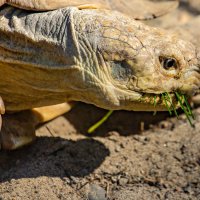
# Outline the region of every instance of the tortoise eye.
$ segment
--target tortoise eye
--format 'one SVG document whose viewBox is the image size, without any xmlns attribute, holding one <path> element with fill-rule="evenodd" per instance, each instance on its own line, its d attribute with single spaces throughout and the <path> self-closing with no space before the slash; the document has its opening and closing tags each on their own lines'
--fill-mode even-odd
<svg viewBox="0 0 200 200">
<path fill-rule="evenodd" d="M 159 59 L 160 62 L 161 72 L 165 74 L 166 75 L 176 78 L 178 78 L 180 74 L 180 64 L 175 58 L 171 57 L 160 56 Z"/>
<path fill-rule="evenodd" d="M 160 57 L 159 59 L 163 68 L 166 70 L 168 70 L 177 69 L 178 65 L 176 59 L 172 58 L 166 58 Z"/>
</svg>

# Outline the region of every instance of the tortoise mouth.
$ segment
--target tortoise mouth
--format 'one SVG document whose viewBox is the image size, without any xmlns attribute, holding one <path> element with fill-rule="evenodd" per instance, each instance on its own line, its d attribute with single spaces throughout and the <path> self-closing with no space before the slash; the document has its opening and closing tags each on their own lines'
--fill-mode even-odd
<svg viewBox="0 0 200 200">
<path fill-rule="evenodd" d="M 186 95 L 182 94 L 181 93 L 176 91 L 177 92 L 170 93 L 166 92 L 159 94 L 143 94 L 141 98 L 141 103 L 145 103 L 149 105 L 149 107 L 154 107 L 154 111 L 160 110 L 156 108 L 161 106 L 161 109 L 164 105 L 166 111 L 167 109 L 170 115 L 174 114 L 177 118 L 179 117 L 177 112 L 176 109 L 181 108 L 182 110 L 185 114 L 191 126 L 194 127 L 192 120 L 194 120 L 195 119 L 190 105 L 187 99 Z"/>
<path fill-rule="evenodd" d="M 141 93 L 141 98 L 139 100 L 140 103 L 144 103 L 149 105 L 150 106 L 155 108 L 155 111 L 157 107 L 165 107 L 167 111 L 169 106 L 169 108 L 175 107 L 174 108 L 176 109 L 180 107 L 179 101 L 177 99 L 175 92 L 169 92 L 171 93 L 166 92 L 158 94 L 150 93 Z"/>
</svg>

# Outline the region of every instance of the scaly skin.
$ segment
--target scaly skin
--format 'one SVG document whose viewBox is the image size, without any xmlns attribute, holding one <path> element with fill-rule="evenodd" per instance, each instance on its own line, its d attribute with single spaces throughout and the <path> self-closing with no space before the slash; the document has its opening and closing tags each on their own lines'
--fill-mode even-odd
<svg viewBox="0 0 200 200">
<path fill-rule="evenodd" d="M 108 109 L 145 110 L 155 110 L 151 97 L 164 92 L 172 93 L 177 91 L 191 95 L 199 90 L 200 82 L 200 77 L 196 51 L 193 45 L 177 38 L 173 35 L 166 34 L 163 30 L 149 27 L 117 12 L 101 10 L 79 10 L 76 8 L 66 8 L 44 13 L 32 13 L 9 7 L 7 7 L 0 11 L 0 94 L 4 101 L 6 107 L 6 111 L 14 111 L 28 109 L 41 106 L 59 103 L 69 100 L 76 100 L 94 104 L 100 107 Z M 167 58 L 174 58 L 177 66 L 164 70 L 163 63 Z M 164 102 L 158 97 L 156 110 L 165 110 Z"/>
</svg>

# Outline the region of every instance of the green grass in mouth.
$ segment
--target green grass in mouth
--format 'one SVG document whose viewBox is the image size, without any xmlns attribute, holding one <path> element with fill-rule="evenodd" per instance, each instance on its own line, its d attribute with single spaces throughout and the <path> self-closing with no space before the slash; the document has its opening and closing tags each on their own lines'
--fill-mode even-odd
<svg viewBox="0 0 200 200">
<path fill-rule="evenodd" d="M 194 125 L 192 122 L 193 119 L 194 121 L 194 116 L 191 109 L 190 105 L 185 95 L 178 92 L 175 92 L 175 97 L 176 95 L 177 100 L 179 103 L 181 108 L 185 114 L 187 118 L 187 119 L 192 127 L 194 127 Z M 170 95 L 168 92 L 165 92 L 161 94 L 161 96 L 170 115 L 171 115 L 174 113 L 177 118 L 179 117 L 175 107 L 174 107 L 171 96 Z M 87 132 L 90 134 L 92 133 L 98 128 L 111 116 L 114 111 L 111 111 L 111 110 L 107 112 L 105 116 L 96 123 L 89 128 Z M 157 105 L 157 100 L 156 102 L 157 95 L 155 95 L 153 100 L 153 104 L 155 108 Z M 157 112 L 155 111 L 153 115 L 156 115 Z"/>
<path fill-rule="evenodd" d="M 153 104 L 155 108 L 157 104 L 156 98 L 157 100 L 157 96 L 154 96 L 154 101 Z M 154 117 L 157 113 L 157 111 L 154 111 L 153 115 Z"/>
<path fill-rule="evenodd" d="M 194 116 L 191 109 L 190 105 L 185 95 L 178 92 L 175 92 L 175 95 L 180 105 L 181 110 L 182 109 L 186 116 L 188 121 L 192 127 L 194 127 L 194 123 L 193 125 L 192 120 L 194 120 Z M 178 117 L 179 117 L 177 112 L 174 106 L 171 98 L 169 93 L 168 92 L 162 93 L 162 98 L 168 111 L 169 111 L 170 116 L 171 115 L 174 113 L 178 119 Z"/>
<path fill-rule="evenodd" d="M 178 119 L 178 114 L 175 107 L 174 106 L 171 98 L 169 93 L 165 92 L 166 93 L 162 93 L 162 98 L 164 102 L 166 107 L 168 110 L 170 115 L 174 114 L 173 113 L 173 111 L 176 116 Z"/>
</svg>

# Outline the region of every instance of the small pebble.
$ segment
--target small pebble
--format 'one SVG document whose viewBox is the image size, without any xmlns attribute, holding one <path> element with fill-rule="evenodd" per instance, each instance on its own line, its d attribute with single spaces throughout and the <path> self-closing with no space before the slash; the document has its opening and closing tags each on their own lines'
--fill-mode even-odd
<svg viewBox="0 0 200 200">
<path fill-rule="evenodd" d="M 120 186 L 124 186 L 128 183 L 128 179 L 126 178 L 120 178 L 119 180 L 119 184 Z"/>
<path fill-rule="evenodd" d="M 88 200 L 107 200 L 106 195 L 106 191 L 101 187 L 95 184 L 91 184 L 89 187 Z"/>
</svg>

